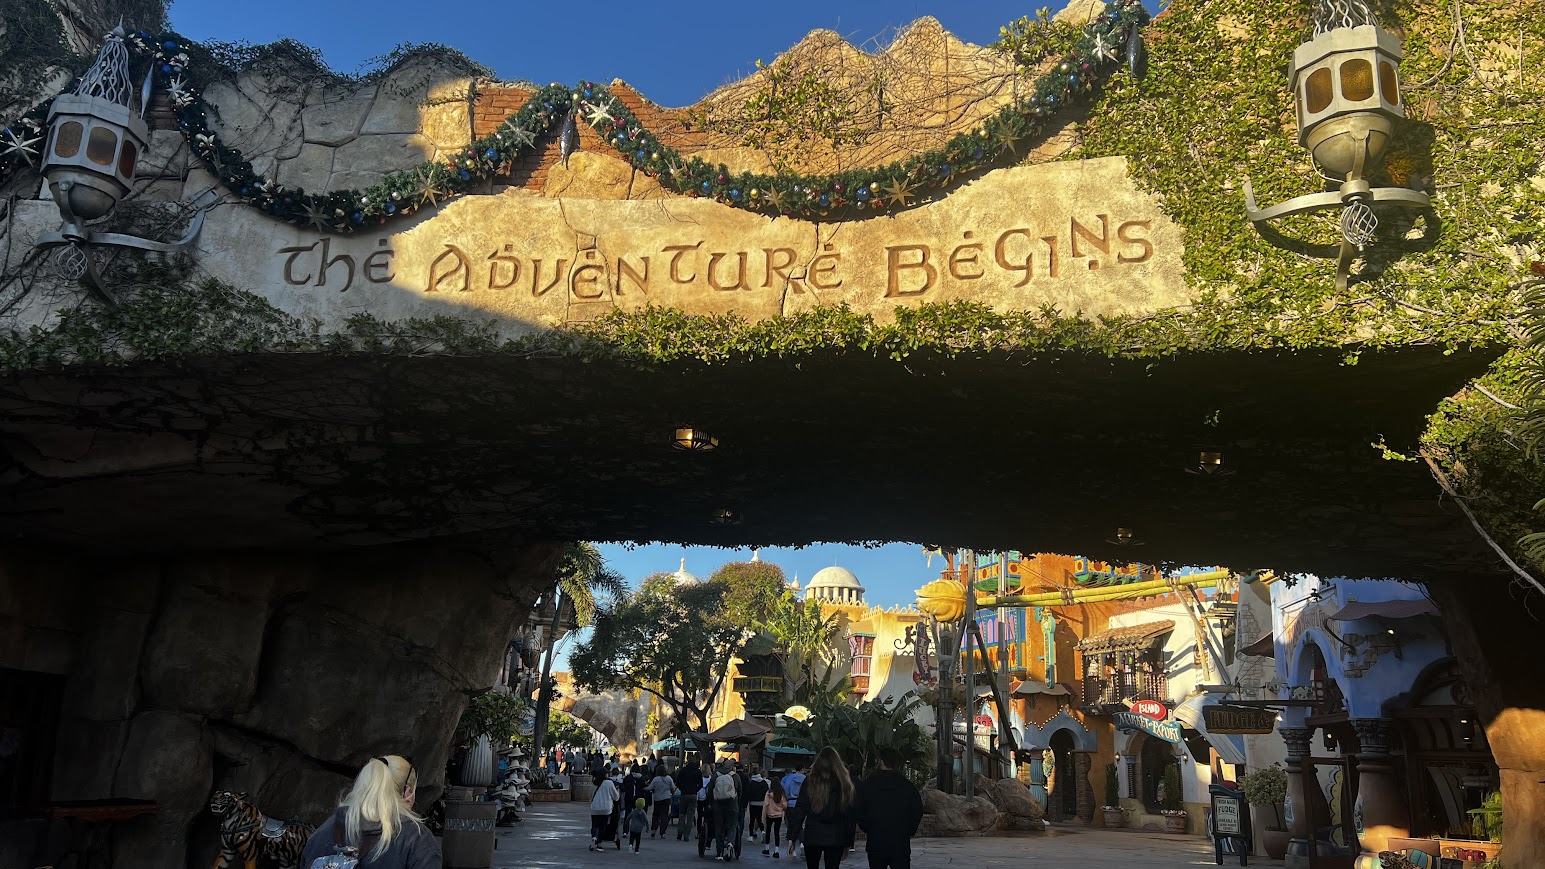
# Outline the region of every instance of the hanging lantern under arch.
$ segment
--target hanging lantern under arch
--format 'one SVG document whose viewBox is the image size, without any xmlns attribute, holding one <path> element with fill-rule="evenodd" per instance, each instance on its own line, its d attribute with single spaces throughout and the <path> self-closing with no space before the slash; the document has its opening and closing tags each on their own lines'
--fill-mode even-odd
<svg viewBox="0 0 1545 869">
<path fill-rule="evenodd" d="M 1337 190 L 1297 197 L 1264 209 L 1258 209 L 1248 177 L 1244 182 L 1247 217 L 1265 234 L 1263 224 L 1286 216 L 1337 207 L 1342 208 L 1337 288 L 1346 289 L 1355 254 L 1373 242 L 1378 222 L 1371 205 L 1428 208 L 1431 198 L 1420 189 L 1373 187 L 1367 179 L 1378 169 L 1404 113 L 1397 70 L 1403 55 L 1400 39 L 1379 26 L 1365 0 L 1319 0 L 1314 16 L 1314 37 L 1295 49 L 1292 67 L 1299 144 L 1308 150 L 1320 174 L 1339 183 Z"/>
</svg>

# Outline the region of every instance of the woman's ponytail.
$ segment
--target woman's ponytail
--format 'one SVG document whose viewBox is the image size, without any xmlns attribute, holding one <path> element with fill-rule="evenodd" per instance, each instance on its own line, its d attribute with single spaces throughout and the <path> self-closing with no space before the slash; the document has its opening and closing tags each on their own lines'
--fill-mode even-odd
<svg viewBox="0 0 1545 869">
<path fill-rule="evenodd" d="M 409 761 L 401 756 L 391 755 L 372 758 L 360 771 L 351 790 L 340 803 L 346 809 L 345 824 L 346 842 L 358 848 L 362 843 L 361 829 L 365 821 L 378 822 L 381 826 L 380 840 L 369 855 L 372 860 L 379 859 L 406 824 L 416 823 L 422 820 L 403 801 L 403 792 L 416 784 L 416 772 Z"/>
</svg>

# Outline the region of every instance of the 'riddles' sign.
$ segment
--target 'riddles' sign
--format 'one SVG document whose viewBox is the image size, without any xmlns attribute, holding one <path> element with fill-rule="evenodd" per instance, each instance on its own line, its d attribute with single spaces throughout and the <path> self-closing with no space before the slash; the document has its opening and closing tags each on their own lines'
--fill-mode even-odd
<svg viewBox="0 0 1545 869">
<path fill-rule="evenodd" d="M 1109 158 L 997 170 L 930 203 L 896 215 L 829 223 L 764 216 L 688 198 L 641 200 L 548 199 L 523 191 L 463 197 L 395 234 L 325 236 L 271 223 L 255 226 L 239 214 L 221 213 L 204 232 L 205 253 L 239 250 L 266 279 L 254 288 L 250 271 L 237 280 L 294 313 L 327 319 L 368 310 L 382 317 L 475 311 L 533 327 L 589 318 L 613 308 L 636 309 L 650 304 L 709 314 L 733 311 L 753 321 L 816 306 L 842 304 L 889 320 L 895 307 L 954 300 L 976 300 L 1000 310 L 1056 310 L 1092 316 L 1148 313 L 1189 303 L 1181 271 L 1181 231 L 1126 176 L 1124 159 Z M 268 239 L 255 249 L 254 230 Z"/>
</svg>

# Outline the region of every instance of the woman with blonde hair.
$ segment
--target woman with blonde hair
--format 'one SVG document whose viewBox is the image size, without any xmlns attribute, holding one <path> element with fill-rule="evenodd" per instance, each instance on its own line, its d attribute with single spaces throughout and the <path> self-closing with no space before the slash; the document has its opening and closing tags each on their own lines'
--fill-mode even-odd
<svg viewBox="0 0 1545 869">
<path fill-rule="evenodd" d="M 805 850 L 807 869 L 818 869 L 824 856 L 824 869 L 837 869 L 843 857 L 855 841 L 856 817 L 854 813 L 855 788 L 845 764 L 834 748 L 827 745 L 818 755 L 801 789 L 799 799 L 805 815 L 802 837 Z"/>
<path fill-rule="evenodd" d="M 308 841 L 302 853 L 300 869 L 310 869 L 318 859 L 352 851 L 358 856 L 358 869 L 440 869 L 442 861 L 441 845 L 412 810 L 419 779 L 410 759 L 397 755 L 375 756 L 363 767 L 333 815 L 322 823 Z"/>
</svg>

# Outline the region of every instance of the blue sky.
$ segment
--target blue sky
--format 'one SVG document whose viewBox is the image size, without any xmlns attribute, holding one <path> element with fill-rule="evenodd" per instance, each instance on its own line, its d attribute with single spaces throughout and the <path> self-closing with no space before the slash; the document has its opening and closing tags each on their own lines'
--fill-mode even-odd
<svg viewBox="0 0 1545 869">
<path fill-rule="evenodd" d="M 716 87 L 752 70 L 757 59 L 769 61 L 817 27 L 835 30 L 863 48 L 886 43 L 898 27 L 929 14 L 963 40 L 981 45 L 997 39 L 999 26 L 1022 15 L 1033 15 L 1037 5 L 993 0 L 902 2 L 823 0 L 784 0 L 776 4 L 722 2 L 590 3 L 429 4 L 399 0 L 267 0 L 256 5 L 222 0 L 174 0 L 170 13 L 173 27 L 192 39 L 261 43 L 288 37 L 319 48 L 332 68 L 349 73 L 402 43 L 440 42 L 457 48 L 505 78 L 538 82 L 625 79 L 656 103 L 668 106 L 688 105 Z"/>
</svg>

